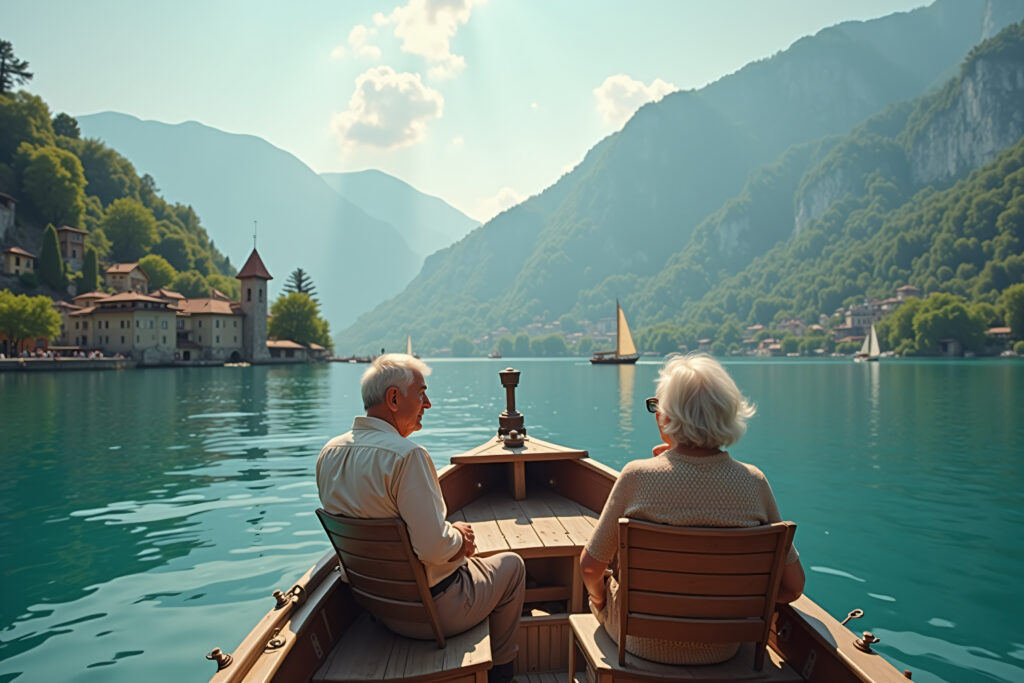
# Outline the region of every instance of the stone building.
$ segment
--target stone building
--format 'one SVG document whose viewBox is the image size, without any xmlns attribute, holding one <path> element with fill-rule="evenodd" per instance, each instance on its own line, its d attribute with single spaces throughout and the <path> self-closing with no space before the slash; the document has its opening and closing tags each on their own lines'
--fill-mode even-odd
<svg viewBox="0 0 1024 683">
<path fill-rule="evenodd" d="M 118 263 L 111 266 L 106 270 L 105 282 L 108 287 L 120 293 L 133 292 L 147 295 L 149 286 L 149 277 L 137 262 L 133 263 Z"/>
<path fill-rule="evenodd" d="M 25 250 L 15 246 L 8 248 L 3 251 L 3 273 L 6 275 L 20 275 L 24 273 L 34 273 L 36 269 L 36 256 Z"/>
<path fill-rule="evenodd" d="M 85 230 L 65 225 L 57 229 L 58 240 L 62 257 L 65 262 L 73 269 L 77 271 L 81 271 L 83 266 L 86 237 L 88 232 Z"/>
<path fill-rule="evenodd" d="M 241 281 L 239 305 L 244 316 L 243 325 L 243 338 L 244 358 L 250 362 L 265 362 L 271 359 L 267 347 L 267 284 L 272 278 L 263 263 L 255 247 L 246 262 L 235 277 Z"/>
</svg>

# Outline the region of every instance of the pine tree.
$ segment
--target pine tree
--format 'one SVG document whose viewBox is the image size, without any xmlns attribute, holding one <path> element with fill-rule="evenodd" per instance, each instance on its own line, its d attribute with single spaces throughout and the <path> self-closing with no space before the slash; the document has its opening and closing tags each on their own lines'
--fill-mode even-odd
<svg viewBox="0 0 1024 683">
<path fill-rule="evenodd" d="M 302 268 L 296 268 L 290 275 L 283 288 L 284 293 L 303 293 L 308 295 L 313 301 L 317 301 L 316 294 L 316 290 L 311 278 Z"/>
<path fill-rule="evenodd" d="M 91 292 L 99 289 L 99 281 L 98 258 L 97 252 L 95 248 L 91 246 L 86 246 L 85 251 L 80 289 L 79 293 Z"/>
<path fill-rule="evenodd" d="M 12 42 L 0 40 L 0 95 L 10 92 L 14 86 L 22 84 L 32 79 L 33 75 L 28 69 L 29 63 L 24 60 L 20 60 L 15 57 Z"/>
<path fill-rule="evenodd" d="M 64 267 L 56 230 L 52 224 L 48 224 L 44 232 L 43 241 L 39 259 L 39 275 L 42 282 L 53 289 L 62 289 L 65 285 Z"/>
</svg>

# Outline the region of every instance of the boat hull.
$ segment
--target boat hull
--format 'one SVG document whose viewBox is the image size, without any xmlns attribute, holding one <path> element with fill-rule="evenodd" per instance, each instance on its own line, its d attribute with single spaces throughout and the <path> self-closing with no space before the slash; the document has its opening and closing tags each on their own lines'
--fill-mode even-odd
<svg viewBox="0 0 1024 683">
<path fill-rule="evenodd" d="M 592 357 L 590 360 L 591 364 L 610 364 L 614 365 L 629 364 L 634 364 L 638 361 L 639 355 L 632 355 L 630 356 Z"/>
</svg>

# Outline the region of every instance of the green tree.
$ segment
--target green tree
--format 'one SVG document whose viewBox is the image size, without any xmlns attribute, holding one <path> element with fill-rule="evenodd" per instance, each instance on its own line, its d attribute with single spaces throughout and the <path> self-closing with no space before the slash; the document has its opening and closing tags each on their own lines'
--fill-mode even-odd
<svg viewBox="0 0 1024 683">
<path fill-rule="evenodd" d="M 12 43 L 4 40 L 0 40 L 0 95 L 11 92 L 16 85 L 24 84 L 33 78 L 33 74 L 28 70 L 29 62 L 19 59 L 15 56 Z"/>
<path fill-rule="evenodd" d="M 42 245 L 39 260 L 39 275 L 44 284 L 54 289 L 62 289 L 66 284 L 63 261 L 60 251 L 57 233 L 53 225 L 49 224 L 44 231 Z"/>
<path fill-rule="evenodd" d="M 588 356 L 592 354 L 594 347 L 594 339 L 588 336 L 584 336 L 579 339 L 574 350 L 576 355 L 583 356 Z"/>
<path fill-rule="evenodd" d="M 453 357 L 468 357 L 473 355 L 475 348 L 475 346 L 471 340 L 465 335 L 457 335 L 452 338 L 450 346 Z"/>
<path fill-rule="evenodd" d="M 215 288 L 233 300 L 239 300 L 240 282 L 235 278 L 225 276 L 219 273 L 214 273 L 206 276 L 206 280 L 209 286 Z"/>
<path fill-rule="evenodd" d="M 161 256 L 154 254 L 148 254 L 139 259 L 140 266 L 149 278 L 149 286 L 151 290 L 163 288 L 172 284 L 179 274 L 172 265 L 165 259 Z"/>
<path fill-rule="evenodd" d="M 1006 315 L 1005 319 L 1007 324 L 1011 329 L 1013 336 L 1019 339 L 1024 339 L 1024 283 L 1020 283 L 1011 286 L 1004 290 L 1002 297 L 1002 302 Z"/>
<path fill-rule="evenodd" d="M 60 316 L 53 308 L 53 301 L 47 296 L 16 295 L 7 289 L 0 291 L 0 331 L 6 334 L 12 342 L 12 349 L 17 349 L 22 340 L 30 338 L 43 338 L 52 339 L 60 335 Z"/>
<path fill-rule="evenodd" d="M 1019 356 L 1024 356 L 1024 341 L 1019 341 L 1014 344 L 1013 351 Z"/>
<path fill-rule="evenodd" d="M 55 141 L 50 115 L 50 111 L 45 102 L 38 96 L 21 91 L 9 96 L 0 95 L 0 162 L 8 163 L 13 160 L 16 152 L 21 144 L 26 142 L 33 146 L 42 146 L 53 145 Z"/>
<path fill-rule="evenodd" d="M 799 350 L 800 341 L 794 334 L 786 334 L 782 339 L 780 343 L 782 352 L 787 354 L 791 353 L 795 353 Z"/>
<path fill-rule="evenodd" d="M 281 339 L 287 339 L 303 344 L 317 343 L 329 348 L 332 346 L 327 322 L 320 317 L 318 304 L 308 294 L 294 292 L 280 295 L 271 307 L 271 317 L 268 328 L 269 335 Z"/>
<path fill-rule="evenodd" d="M 88 184 L 88 191 L 90 195 L 96 196 L 104 207 L 120 197 L 136 197 L 140 194 L 141 184 L 134 167 L 126 158 L 97 139 L 86 139 L 77 144 L 77 152 L 82 164 Z"/>
<path fill-rule="evenodd" d="M 519 332 L 514 339 L 512 355 L 519 357 L 527 357 L 531 355 L 530 338 L 525 332 Z"/>
<path fill-rule="evenodd" d="M 85 253 L 83 263 L 82 278 L 79 284 L 79 293 L 91 292 L 99 289 L 99 271 L 97 250 L 93 246 L 89 245 L 85 249 Z"/>
<path fill-rule="evenodd" d="M 209 286 L 202 274 L 194 270 L 190 270 L 178 274 L 173 283 L 173 290 L 188 298 L 200 298 L 209 296 L 210 290 Z"/>
<path fill-rule="evenodd" d="M 179 234 L 168 234 L 159 241 L 152 249 L 152 253 L 157 254 L 163 257 L 178 271 L 184 271 L 193 269 L 194 263 L 190 248 L 185 237 Z"/>
<path fill-rule="evenodd" d="M 283 292 L 288 293 L 296 292 L 308 294 L 316 302 L 316 289 L 310 276 L 301 268 L 296 268 L 289 276 L 283 287 Z"/>
<path fill-rule="evenodd" d="M 53 129 L 55 134 L 74 139 L 79 139 L 81 135 L 79 125 L 76 119 L 65 113 L 60 113 L 53 119 L 52 123 Z"/>
<path fill-rule="evenodd" d="M 90 246 L 96 250 L 98 259 L 102 261 L 107 259 L 112 249 L 112 245 L 105 233 L 101 228 L 98 227 L 91 231 L 88 238 Z"/>
<path fill-rule="evenodd" d="M 504 357 L 512 356 L 515 348 L 515 344 L 513 338 L 507 335 L 501 337 L 498 341 L 497 346 L 497 350 L 500 355 Z"/>
<path fill-rule="evenodd" d="M 111 256 L 118 261 L 125 262 L 135 261 L 148 252 L 157 239 L 156 221 L 151 211 L 135 199 L 122 198 L 114 201 L 107 208 L 100 226 L 112 243 Z"/>
<path fill-rule="evenodd" d="M 979 351 L 984 347 L 986 324 L 981 316 L 967 306 L 962 300 L 949 294 L 937 293 L 929 297 L 922 309 L 914 318 L 915 343 L 919 354 L 938 354 L 940 340 L 950 338 L 958 340 L 965 350 Z"/>
<path fill-rule="evenodd" d="M 559 357 L 568 355 L 568 348 L 562 335 L 555 333 L 547 335 L 533 338 L 530 342 L 530 353 L 535 356 L 542 357 Z"/>
<path fill-rule="evenodd" d="M 74 154 L 54 146 L 35 147 L 28 143 L 22 143 L 18 150 L 18 162 L 22 167 L 22 189 L 41 218 L 46 221 L 75 226 L 82 225 L 85 213 L 85 190 L 86 182 L 80 161 Z"/>
</svg>

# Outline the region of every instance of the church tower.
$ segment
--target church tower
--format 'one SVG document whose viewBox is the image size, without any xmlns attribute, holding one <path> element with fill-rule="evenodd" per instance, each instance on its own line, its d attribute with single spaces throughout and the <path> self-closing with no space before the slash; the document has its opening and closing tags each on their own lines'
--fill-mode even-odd
<svg viewBox="0 0 1024 683">
<path fill-rule="evenodd" d="M 269 355 L 266 344 L 267 340 L 267 284 L 272 278 L 263 263 L 255 247 L 245 264 L 235 277 L 240 280 L 240 307 L 245 316 L 243 323 L 243 344 L 246 360 L 253 363 L 269 361 Z"/>
</svg>

